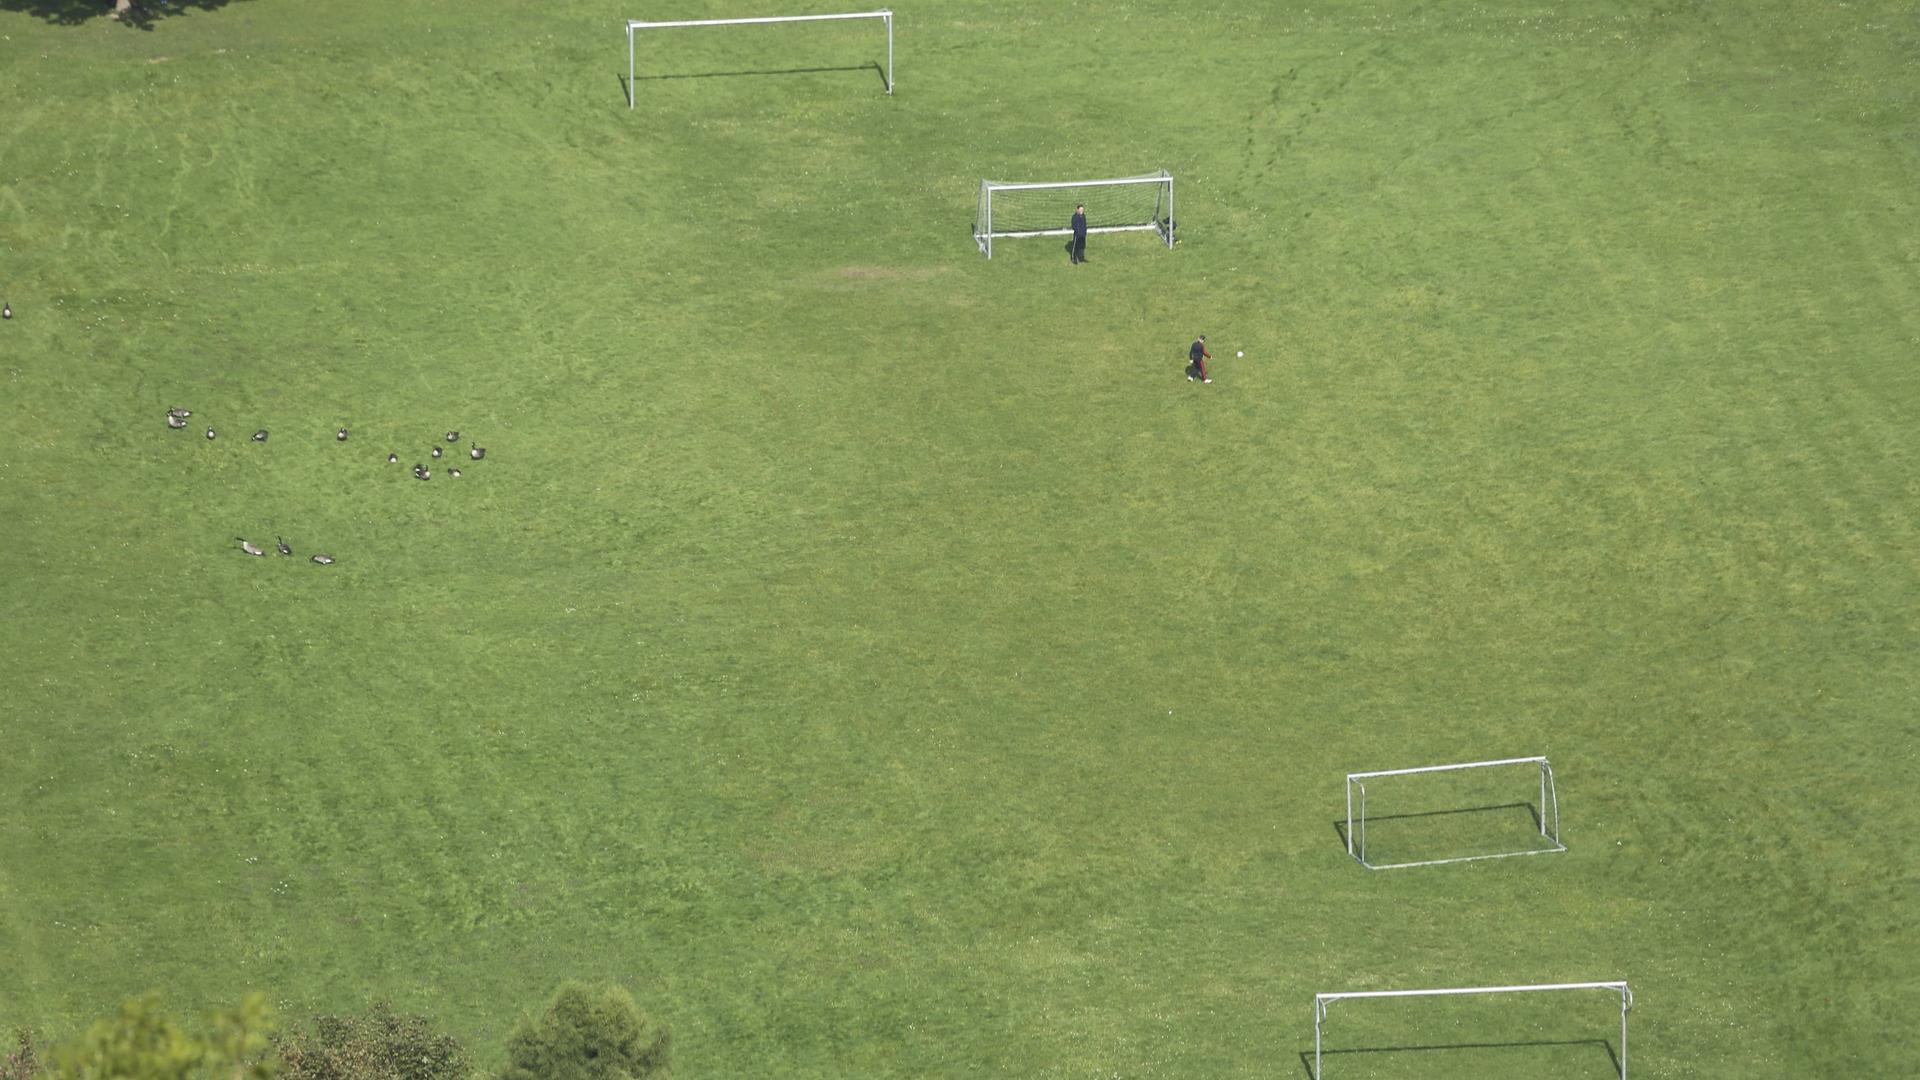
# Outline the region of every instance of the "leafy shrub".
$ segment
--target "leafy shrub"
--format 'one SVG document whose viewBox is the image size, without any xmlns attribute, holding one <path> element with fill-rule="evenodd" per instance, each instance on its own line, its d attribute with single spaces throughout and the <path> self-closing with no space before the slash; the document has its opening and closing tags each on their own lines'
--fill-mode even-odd
<svg viewBox="0 0 1920 1080">
<path fill-rule="evenodd" d="M 203 1035 L 190 1034 L 179 1027 L 162 1008 L 156 994 L 124 1002 L 115 1016 L 94 1022 L 80 1037 L 55 1049 L 53 1065 L 44 1072 L 55 1080 L 199 1080 L 216 1077 L 237 1080 L 268 1080 L 276 1075 L 267 1034 L 273 1019 L 262 994 L 249 995 L 237 1009 L 217 1011 L 208 1017 L 209 1030 Z"/>
<path fill-rule="evenodd" d="M 665 1026 L 649 1021 L 624 989 L 612 985 L 596 988 L 572 982 L 561 986 L 542 1018 L 521 1021 L 507 1042 L 508 1063 L 499 1074 L 499 1080 L 664 1080 L 669 1074 L 669 1033 Z"/>
<path fill-rule="evenodd" d="M 41 1075 L 42 1068 L 37 1046 L 30 1033 L 23 1029 L 15 1032 L 16 1047 L 0 1060 L 0 1080 L 30 1080 Z"/>
<path fill-rule="evenodd" d="M 434 1031 L 425 1017 L 395 1012 L 388 1003 L 376 1003 L 365 1015 L 321 1016 L 313 1018 L 308 1028 L 276 1040 L 281 1060 L 281 1076 L 287 1080 L 467 1080 L 473 1074 L 470 1054 L 455 1037 Z"/>
</svg>

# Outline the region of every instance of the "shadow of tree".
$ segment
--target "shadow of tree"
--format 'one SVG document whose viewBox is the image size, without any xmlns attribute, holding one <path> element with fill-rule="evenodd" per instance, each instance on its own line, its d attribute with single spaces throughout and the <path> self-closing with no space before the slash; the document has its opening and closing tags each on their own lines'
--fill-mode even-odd
<svg viewBox="0 0 1920 1080">
<path fill-rule="evenodd" d="M 23 13 L 55 25 L 76 26 L 115 15 L 115 0 L 0 0 L 0 11 Z M 118 21 L 123 25 L 151 31 L 156 23 L 168 17 L 196 11 L 210 11 L 222 8 L 237 0 L 135 0 L 134 5 L 119 14 Z"/>
</svg>

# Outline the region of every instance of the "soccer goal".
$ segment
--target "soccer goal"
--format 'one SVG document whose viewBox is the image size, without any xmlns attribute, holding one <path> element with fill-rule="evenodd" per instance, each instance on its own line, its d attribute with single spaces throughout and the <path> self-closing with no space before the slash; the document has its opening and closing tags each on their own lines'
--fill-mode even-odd
<svg viewBox="0 0 1920 1080">
<path fill-rule="evenodd" d="M 894 39 L 893 14 L 889 9 L 865 12 L 752 17 L 669 20 L 628 20 L 625 25 L 629 56 L 629 73 L 627 84 L 630 109 L 634 108 L 637 95 L 635 80 L 636 31 L 665 29 L 776 24 L 855 20 L 879 20 L 884 23 L 887 42 L 887 60 L 884 75 L 885 92 L 891 96 L 894 91 Z"/>
<path fill-rule="evenodd" d="M 1352 1053 L 1374 1058 L 1392 1052 L 1407 1053 L 1472 1050 L 1487 1052 L 1543 1051 L 1548 1053 L 1509 1058 L 1509 1064 L 1526 1069 L 1525 1075 L 1536 1075 L 1544 1056 L 1554 1059 L 1547 1075 L 1588 1075 L 1587 1062 L 1598 1063 L 1602 1069 L 1617 1068 L 1618 1080 L 1628 1080 L 1628 1015 L 1634 1002 L 1626 981 L 1594 982 L 1408 990 L 1364 991 L 1316 994 L 1314 1000 L 1314 1045 L 1313 1080 L 1324 1080 L 1323 1057 Z M 1549 1038 L 1539 1025 L 1544 1023 L 1563 1032 L 1567 1014 L 1564 1008 L 1550 1010 L 1551 1015 L 1530 1016 L 1528 1031 L 1519 1031 L 1487 1017 L 1483 1011 L 1476 1014 L 1478 1023 L 1492 1025 L 1464 1042 L 1434 1042 L 1432 1038 L 1410 1038 L 1401 1030 L 1372 1036 L 1392 1045 L 1339 1049 L 1323 1048 L 1323 1031 L 1330 1005 L 1343 1000 L 1435 998 L 1590 990 L 1617 992 L 1619 1003 L 1619 1044 L 1616 1058 L 1604 1037 Z M 1585 1024 L 1600 1019 L 1589 1011 L 1577 1022 Z M 1428 1015 L 1424 1030 L 1441 1030 L 1428 1025 L 1440 1017 Z M 1449 1030 L 1457 1031 L 1463 1018 L 1456 1015 Z M 1606 1051 L 1607 1061 L 1597 1060 L 1600 1050 Z M 1404 1024 L 1406 1016 L 1395 1016 L 1394 1020 Z"/>
<path fill-rule="evenodd" d="M 1552 766 L 1544 755 L 1444 765 L 1351 773 L 1346 776 L 1347 823 L 1343 834 L 1349 854 L 1371 870 L 1442 864 L 1566 851 L 1561 839 L 1557 792 Z"/>
<path fill-rule="evenodd" d="M 982 179 L 979 186 L 973 233 L 978 248 L 990 260 L 995 238 L 1071 235 L 1070 222 L 1077 204 L 1085 204 L 1089 233 L 1149 231 L 1157 232 L 1168 248 L 1174 247 L 1174 180 L 1170 173 L 1164 170 L 1134 177 L 1058 182 L 1002 182 Z"/>
</svg>

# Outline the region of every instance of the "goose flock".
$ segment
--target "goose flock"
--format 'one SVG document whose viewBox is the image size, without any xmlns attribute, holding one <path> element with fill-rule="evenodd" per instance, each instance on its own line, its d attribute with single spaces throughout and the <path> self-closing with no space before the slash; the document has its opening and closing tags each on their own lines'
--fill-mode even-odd
<svg viewBox="0 0 1920 1080">
<path fill-rule="evenodd" d="M 173 407 L 167 410 L 165 417 L 167 427 L 172 430 L 182 430 L 188 427 L 188 418 L 193 415 L 192 409 Z M 265 556 L 265 550 L 247 538 L 235 537 L 243 553 L 250 556 Z M 431 479 L 432 471 L 424 462 L 413 465 L 413 476 L 422 481 Z M 311 555 L 311 562 L 322 566 L 333 565 L 336 560 L 334 556 L 325 552 Z M 280 555 L 291 557 L 295 552 L 284 538 L 276 536 L 275 547 Z M 474 461 L 485 459 L 486 449 L 470 441 L 469 458 Z M 261 428 L 252 433 L 250 442 L 263 443 L 269 439 L 269 429 Z M 348 427 L 339 427 L 335 433 L 335 442 L 345 442 L 351 437 Z M 445 443 L 457 443 L 462 435 L 457 429 L 445 432 Z M 445 453 L 440 445 L 432 445 L 429 450 L 430 459 L 441 459 Z M 218 433 L 213 425 L 205 427 L 205 437 L 209 442 L 217 440 Z M 447 475 L 451 478 L 461 478 L 463 474 L 460 468 L 448 468 Z M 388 464 L 398 464 L 401 459 L 397 452 L 389 452 L 387 459 Z"/>
</svg>

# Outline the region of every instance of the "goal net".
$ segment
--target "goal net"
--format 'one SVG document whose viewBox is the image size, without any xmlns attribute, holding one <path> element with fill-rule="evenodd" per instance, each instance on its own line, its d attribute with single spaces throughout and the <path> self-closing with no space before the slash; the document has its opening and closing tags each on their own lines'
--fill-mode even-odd
<svg viewBox="0 0 1920 1080">
<path fill-rule="evenodd" d="M 1529 757 L 1352 773 L 1346 776 L 1347 815 L 1344 836 L 1349 854 L 1369 869 L 1401 868 L 1566 851 L 1561 841 L 1557 792 L 1551 764 L 1544 756 Z"/>
<path fill-rule="evenodd" d="M 1314 996 L 1313 1080 L 1324 1080 L 1330 1068 L 1338 1080 L 1410 1080 L 1442 1073 L 1498 1080 L 1503 1077 L 1628 1077 L 1628 1015 L 1634 999 L 1626 981 L 1322 993 Z M 1342 1001 L 1356 1004 L 1342 1008 L 1338 1025 L 1328 1024 L 1330 1007 Z M 1610 1038 L 1616 1013 L 1619 1027 L 1617 1045 Z"/>
<path fill-rule="evenodd" d="M 1169 249 L 1174 245 L 1173 176 L 1165 170 L 1151 174 L 1122 178 L 1053 182 L 1003 182 L 983 179 L 979 185 L 973 235 L 982 253 L 991 259 L 994 238 L 1071 235 L 1071 219 L 1077 204 L 1085 204 L 1089 233 L 1155 231 Z"/>
<path fill-rule="evenodd" d="M 708 27 L 762 26 L 774 24 L 836 22 L 851 20 L 879 20 L 885 24 L 887 57 L 884 74 L 885 92 L 890 96 L 894 91 L 894 39 L 893 14 L 888 8 L 875 11 L 825 14 L 671 20 L 627 20 L 625 25 L 629 57 L 627 88 L 630 109 L 635 107 L 637 95 L 635 87 L 636 41 L 638 31 Z M 819 68 L 793 70 L 829 70 Z M 874 67 L 876 63 L 861 67 Z"/>
</svg>

